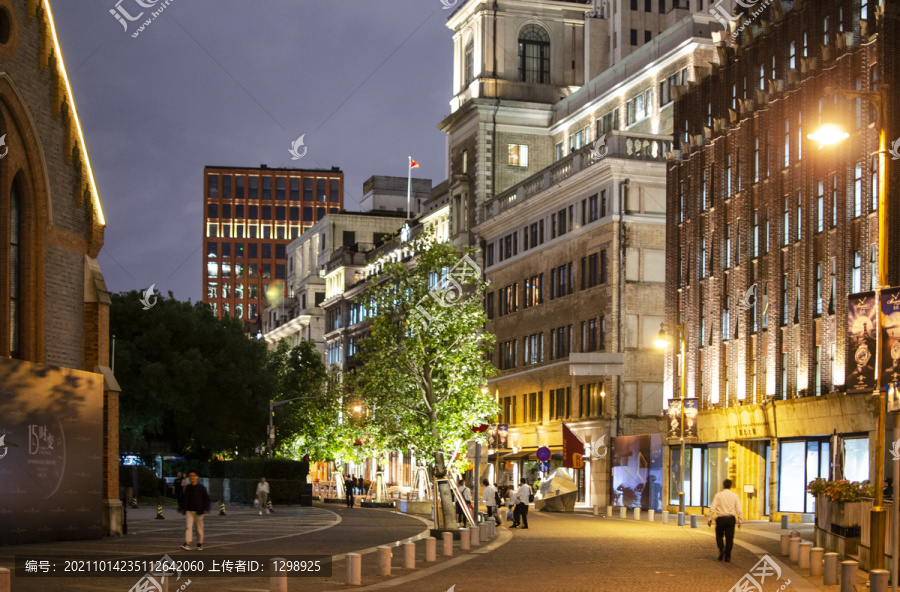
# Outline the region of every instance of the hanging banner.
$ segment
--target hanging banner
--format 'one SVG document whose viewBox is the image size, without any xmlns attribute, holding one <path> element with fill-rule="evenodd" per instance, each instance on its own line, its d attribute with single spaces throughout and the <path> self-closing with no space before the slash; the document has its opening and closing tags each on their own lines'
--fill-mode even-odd
<svg viewBox="0 0 900 592">
<path fill-rule="evenodd" d="M 584 464 L 583 460 L 585 447 L 583 442 L 563 421 L 562 426 L 563 454 L 563 467 L 568 468 L 583 468 Z"/>
<path fill-rule="evenodd" d="M 684 412 L 684 438 L 698 438 L 697 423 L 697 419 L 699 412 L 699 398 L 683 398 L 685 407 Z M 681 403 L 682 399 L 670 399 L 667 414 L 667 421 L 668 425 L 667 438 L 672 439 L 680 439 L 682 434 L 681 427 L 682 414 L 681 413 Z"/>
<path fill-rule="evenodd" d="M 848 393 L 865 392 L 875 391 L 876 385 L 875 360 L 876 346 L 876 301 L 874 292 L 865 292 L 848 295 L 848 315 L 847 354 L 845 367 L 848 373 L 845 384 Z"/>
<path fill-rule="evenodd" d="M 881 291 L 881 322 L 882 372 L 881 385 L 886 385 L 900 381 L 900 286 Z"/>
</svg>

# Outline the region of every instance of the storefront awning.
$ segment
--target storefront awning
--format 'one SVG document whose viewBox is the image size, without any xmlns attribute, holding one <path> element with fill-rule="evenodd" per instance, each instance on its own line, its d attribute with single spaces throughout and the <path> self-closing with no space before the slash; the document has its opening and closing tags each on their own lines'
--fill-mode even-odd
<svg viewBox="0 0 900 592">
<path fill-rule="evenodd" d="M 517 452 L 511 452 L 506 454 L 502 454 L 500 458 L 507 460 L 523 459 L 536 452 L 536 447 L 531 449 L 524 449 Z"/>
</svg>

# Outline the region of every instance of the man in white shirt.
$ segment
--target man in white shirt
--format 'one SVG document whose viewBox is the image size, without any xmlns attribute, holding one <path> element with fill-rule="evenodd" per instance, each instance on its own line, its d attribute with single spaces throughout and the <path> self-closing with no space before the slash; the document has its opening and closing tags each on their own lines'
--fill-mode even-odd
<svg viewBox="0 0 900 592">
<path fill-rule="evenodd" d="M 716 517 L 716 540 L 719 551 L 718 561 L 730 562 L 736 523 L 739 529 L 743 520 L 740 497 L 731 490 L 732 482 L 729 478 L 723 481 L 723 490 L 715 495 L 710 509 L 708 522 L 711 526 L 714 513 Z"/>
<path fill-rule="evenodd" d="M 270 512 L 267 507 L 268 496 L 270 491 L 270 487 L 263 476 L 258 484 L 256 491 L 256 496 L 259 501 L 260 515 L 262 515 L 264 509 L 268 515 Z"/>
<path fill-rule="evenodd" d="M 499 527 L 501 524 L 501 520 L 499 514 L 497 501 L 498 497 L 496 489 L 490 485 L 488 479 L 483 479 L 482 483 L 485 487 L 483 491 L 483 499 L 487 509 L 488 518 L 493 517 Z"/>
<path fill-rule="evenodd" d="M 516 503 L 514 513 L 514 524 L 511 528 L 518 528 L 521 522 L 523 529 L 528 529 L 527 513 L 533 489 L 527 483 L 526 479 L 522 477 L 519 488 L 515 491 Z"/>
<path fill-rule="evenodd" d="M 465 483 L 465 479 L 459 479 L 458 483 L 458 487 L 461 498 L 463 499 L 466 505 L 469 505 L 471 501 L 471 493 Z M 467 522 L 466 515 L 461 504 L 457 501 L 457 521 L 460 526 L 465 526 Z"/>
</svg>

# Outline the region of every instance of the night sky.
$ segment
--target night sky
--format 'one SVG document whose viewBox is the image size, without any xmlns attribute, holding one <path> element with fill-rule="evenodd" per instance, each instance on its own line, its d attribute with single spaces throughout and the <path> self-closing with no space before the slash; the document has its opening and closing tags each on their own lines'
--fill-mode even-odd
<svg viewBox="0 0 900 592">
<path fill-rule="evenodd" d="M 339 167 L 345 172 L 345 209 L 358 209 L 364 180 L 373 175 L 406 176 L 408 154 L 422 164 L 413 174 L 439 182 L 446 178 L 446 136 L 435 127 L 448 114 L 452 88 L 452 33 L 444 24 L 451 13 L 439 0 L 174 0 L 136 37 L 131 37 L 165 0 L 158 0 L 153 10 L 140 7 L 135 0 L 124 0 L 119 4 L 130 15 L 146 12 L 126 30 L 110 13 L 118 0 L 50 0 L 108 225 L 99 259 L 109 290 L 117 292 L 150 287 L 194 302 L 201 298 L 202 174 L 204 166 Z M 300 160 L 292 162 L 288 149 L 302 133 L 309 152 Z"/>
</svg>

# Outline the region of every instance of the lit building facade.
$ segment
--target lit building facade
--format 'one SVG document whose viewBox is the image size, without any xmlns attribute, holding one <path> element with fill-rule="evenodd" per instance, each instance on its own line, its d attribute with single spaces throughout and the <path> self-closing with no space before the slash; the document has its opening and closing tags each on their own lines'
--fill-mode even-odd
<svg viewBox="0 0 900 592">
<path fill-rule="evenodd" d="M 689 444 L 685 461 L 685 494 L 691 512 L 706 508 L 726 477 L 734 480 L 747 520 L 812 513 L 813 501 L 804 488 L 815 477 L 833 478 L 831 437 L 835 432 L 843 438 L 844 476 L 850 480 L 868 480 L 873 469 L 876 407 L 872 394 L 846 394 L 847 295 L 876 288 L 878 249 L 878 123 L 867 101 L 826 95 L 826 88 L 870 91 L 898 81 L 896 53 L 890 40 L 898 33 L 896 16 L 885 17 L 875 1 L 774 2 L 753 20 L 737 20 L 718 42 L 719 65 L 705 78 L 680 91 L 675 103 L 676 151 L 668 162 L 666 322 L 685 325 L 685 396 L 699 399 L 699 440 Z M 820 149 L 806 137 L 835 112 L 845 120 L 850 135 L 841 145 Z M 680 397 L 680 364 L 676 355 L 666 356 L 666 397 Z M 673 446 L 668 478 L 669 509 L 678 505 L 679 451 Z M 897 194 L 887 197 L 892 210 L 888 228 L 897 228 Z M 888 258 L 896 263 L 900 251 L 897 237 L 891 237 Z M 898 268 L 890 266 L 887 282 L 898 284 Z M 896 126 L 887 133 L 888 141 L 898 135 Z M 893 113 L 897 96 L 891 96 L 888 107 Z"/>
</svg>

